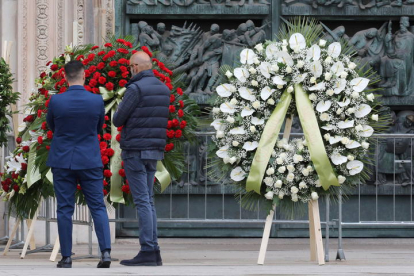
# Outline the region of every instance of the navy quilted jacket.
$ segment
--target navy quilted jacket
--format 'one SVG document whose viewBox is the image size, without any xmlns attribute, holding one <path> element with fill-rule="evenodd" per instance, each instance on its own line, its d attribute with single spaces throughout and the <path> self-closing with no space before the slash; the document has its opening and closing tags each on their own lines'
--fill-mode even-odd
<svg viewBox="0 0 414 276">
<path fill-rule="evenodd" d="M 166 132 L 169 113 L 170 91 L 167 86 L 154 76 L 152 70 L 145 70 L 132 77 L 126 86 L 127 90 L 122 101 L 114 115 L 113 124 L 118 127 L 123 125 L 120 144 L 122 150 L 157 150 L 164 151 L 166 143 Z"/>
</svg>

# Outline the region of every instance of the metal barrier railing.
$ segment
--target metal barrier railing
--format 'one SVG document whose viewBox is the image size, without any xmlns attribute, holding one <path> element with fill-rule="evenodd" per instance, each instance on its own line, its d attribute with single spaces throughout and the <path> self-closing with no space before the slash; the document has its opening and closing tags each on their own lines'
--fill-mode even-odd
<svg viewBox="0 0 414 276">
<path fill-rule="evenodd" d="M 366 185 L 362 185 L 360 181 L 357 186 L 358 206 L 357 218 L 352 221 L 347 221 L 343 219 L 343 204 L 342 195 L 340 195 L 338 205 L 338 218 L 337 222 L 338 230 L 338 249 L 336 259 L 343 260 L 345 257 L 342 241 L 343 235 L 343 227 L 354 227 L 358 228 L 367 227 L 386 227 L 397 228 L 414 227 L 413 214 L 413 144 L 414 134 L 377 134 L 372 136 L 375 141 L 375 179 L 370 180 L 375 187 L 370 187 L 371 193 L 374 192 L 375 200 L 375 204 L 368 202 L 369 194 L 364 195 L 364 188 L 369 187 Z M 397 219 L 397 197 L 406 197 L 409 196 L 409 216 L 399 216 Z M 390 207 L 387 203 L 387 208 L 392 207 L 392 213 L 387 213 L 380 220 L 380 208 L 384 207 L 380 202 L 380 196 L 392 196 L 392 203 Z M 375 213 L 370 215 L 376 219 L 367 220 L 362 218 L 363 214 L 362 212 L 364 204 L 368 204 L 373 208 Z M 383 167 L 387 165 L 392 166 L 391 173 L 385 173 Z M 399 179 L 397 184 L 397 178 L 401 174 L 405 174 L 403 179 Z M 390 177 L 392 180 L 390 184 Z"/>
<path fill-rule="evenodd" d="M 359 183 L 355 191 L 358 206 L 357 219 L 350 221 L 343 218 L 343 211 L 347 208 L 340 195 L 338 206 L 338 219 L 332 221 L 330 217 L 331 207 L 329 198 L 325 198 L 326 214 L 326 220 L 321 222 L 325 227 L 325 260 L 329 261 L 329 244 L 330 230 L 334 227 L 338 227 L 338 244 L 337 259 L 345 259 L 342 243 L 343 233 L 343 227 L 385 226 L 390 227 L 414 227 L 413 214 L 413 185 L 412 150 L 414 134 L 382 134 L 373 136 L 376 142 L 375 157 L 375 177 L 371 182 L 376 186 L 363 185 Z M 234 225 L 238 224 L 263 226 L 266 217 L 260 209 L 254 214 L 250 213 L 246 214 L 239 205 L 239 215 L 231 217 L 226 217 L 226 206 L 229 204 L 225 197 L 233 192 L 226 183 L 210 183 L 208 176 L 208 157 L 205 149 L 201 155 L 198 151 L 197 167 L 204 170 L 198 180 L 202 178 L 203 182 L 195 188 L 191 186 L 191 173 L 193 164 L 188 162 L 186 178 L 187 183 L 181 186 L 177 182 L 166 191 L 169 209 L 167 215 L 159 216 L 158 222 L 166 224 L 171 223 L 193 223 L 203 225 L 209 224 Z M 382 189 L 379 180 L 378 172 L 380 151 L 384 148 L 384 141 L 392 144 L 393 152 L 387 152 L 394 156 L 393 162 L 394 166 L 394 174 L 386 177 L 393 179 L 391 188 Z M 40 209 L 38 219 L 45 221 L 46 227 L 46 245 L 44 249 L 50 250 L 50 222 L 56 222 L 56 206 L 53 198 L 44 201 Z M 89 212 L 85 206 L 77 206 L 74 215 L 74 224 L 87 225 L 89 237 L 89 256 L 92 256 L 92 237 L 93 225 Z M 361 213 L 365 199 L 364 194 L 368 187 L 375 192 L 375 220 L 369 221 L 364 220 Z M 396 208 L 398 196 L 409 196 L 409 204 L 410 208 L 409 215 L 406 220 L 400 220 Z M 380 213 L 381 203 L 380 198 L 385 190 L 388 196 L 392 196 L 392 213 L 387 217 L 388 221 L 382 219 Z M 397 186 L 397 166 L 402 166 L 409 171 L 410 178 L 403 190 Z M 202 198 L 203 206 L 202 215 L 195 216 L 191 214 L 191 199 L 196 195 Z M 300 219 L 288 220 L 276 216 L 281 213 L 276 210 L 273 224 L 308 224 L 307 220 Z M 122 223 L 129 222 L 137 222 L 138 216 L 126 217 L 117 208 L 116 219 L 110 219 L 110 222 Z M 207 147 L 212 132 L 200 132 L 196 134 L 200 139 L 197 149 Z M 400 156 L 396 155 L 401 142 L 397 139 L 409 139 L 409 146 L 410 152 Z M 208 213 L 209 206 L 214 205 L 222 207 L 220 216 L 211 218 Z M 178 194 L 185 203 L 181 205 L 180 213 L 185 215 L 177 217 L 174 212 L 178 209 L 174 205 Z M 222 198 L 220 202 L 210 200 L 213 192 Z M 191 148 L 187 147 L 187 157 L 189 157 Z M 292 134 L 292 136 L 300 136 L 303 134 Z"/>
</svg>

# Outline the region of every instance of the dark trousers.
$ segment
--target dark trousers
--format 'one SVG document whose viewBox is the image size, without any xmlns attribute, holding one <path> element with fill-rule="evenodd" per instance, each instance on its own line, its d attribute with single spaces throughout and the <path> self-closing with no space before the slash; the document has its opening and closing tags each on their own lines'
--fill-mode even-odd
<svg viewBox="0 0 414 276">
<path fill-rule="evenodd" d="M 157 160 L 141 159 L 139 155 L 133 156 L 123 157 L 125 171 L 129 184 L 135 206 L 136 206 L 139 218 L 139 238 L 142 251 L 150 251 L 159 250 L 157 235 L 157 218 L 154 204 L 153 191 L 154 179 L 156 170 Z"/>
<path fill-rule="evenodd" d="M 68 169 L 52 168 L 54 186 L 57 202 L 57 214 L 58 230 L 61 247 L 61 256 L 66 257 L 71 256 L 72 250 L 72 217 L 74 212 L 75 200 L 75 193 L 77 189 L 77 183 L 81 184 L 81 188 L 92 216 L 99 244 L 100 250 L 111 249 L 110 231 L 108 217 L 106 207 L 104 203 L 103 186 L 103 179 L 102 168 L 98 168 L 83 170 L 72 170 Z"/>
</svg>

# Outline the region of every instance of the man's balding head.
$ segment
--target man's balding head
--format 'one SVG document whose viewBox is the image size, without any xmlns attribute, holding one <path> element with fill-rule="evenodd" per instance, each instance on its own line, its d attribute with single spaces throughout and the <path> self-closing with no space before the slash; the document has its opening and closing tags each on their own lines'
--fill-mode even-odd
<svg viewBox="0 0 414 276">
<path fill-rule="evenodd" d="M 151 57 L 143 51 L 139 51 L 137 52 L 131 56 L 130 61 L 131 75 L 135 75 L 142 71 L 151 69 L 152 67 Z"/>
</svg>

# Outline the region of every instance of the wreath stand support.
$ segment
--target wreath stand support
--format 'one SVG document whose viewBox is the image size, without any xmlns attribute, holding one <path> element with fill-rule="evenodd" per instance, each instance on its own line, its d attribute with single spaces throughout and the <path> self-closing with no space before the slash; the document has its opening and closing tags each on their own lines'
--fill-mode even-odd
<svg viewBox="0 0 414 276">
<path fill-rule="evenodd" d="M 308 202 L 309 221 L 310 243 L 310 261 L 317 261 L 319 265 L 324 265 L 325 263 L 320 219 L 318 200 L 312 200 Z M 258 260 L 258 265 L 263 265 L 264 263 L 266 253 L 268 244 L 275 211 L 277 205 L 273 205 L 272 209 L 266 219 Z M 293 119 L 293 117 L 286 118 L 285 127 L 283 138 L 288 140 L 290 136 Z"/>
</svg>

